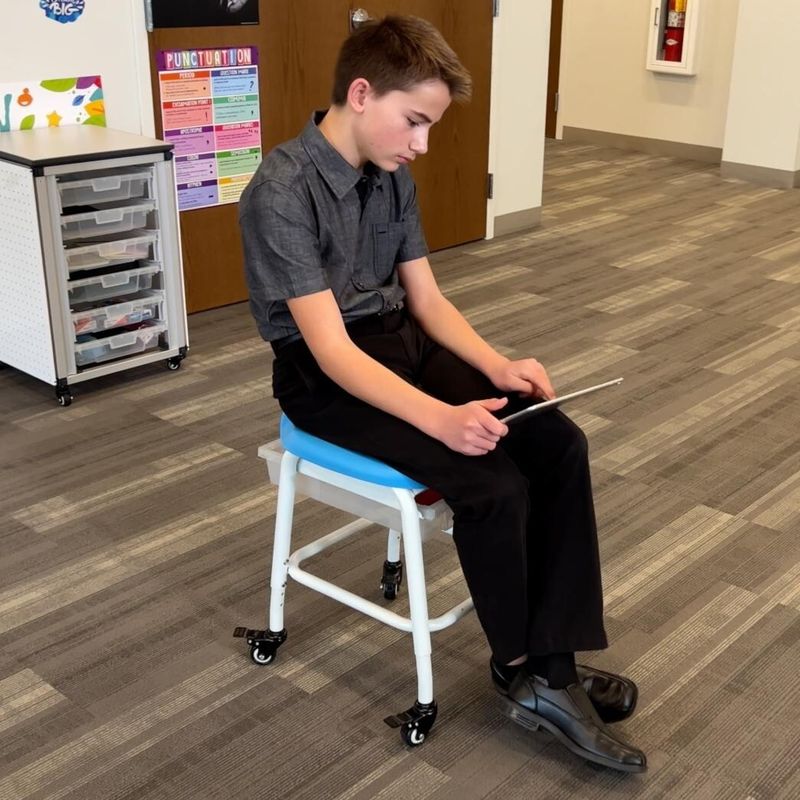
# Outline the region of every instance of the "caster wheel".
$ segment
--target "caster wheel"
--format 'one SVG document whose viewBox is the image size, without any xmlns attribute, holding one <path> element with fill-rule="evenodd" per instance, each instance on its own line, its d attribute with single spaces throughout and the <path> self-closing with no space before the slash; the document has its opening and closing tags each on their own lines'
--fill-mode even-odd
<svg viewBox="0 0 800 800">
<path fill-rule="evenodd" d="M 382 590 L 384 598 L 388 600 L 392 600 L 396 599 L 399 593 L 399 588 L 402 582 L 403 572 L 402 562 L 395 562 L 385 561 L 383 567 L 383 571 L 380 584 L 380 589 Z"/>
<path fill-rule="evenodd" d="M 175 371 L 179 369 L 181 365 L 183 358 L 182 356 L 176 356 L 168 359 L 166 363 L 167 367 L 170 371 Z"/>
<path fill-rule="evenodd" d="M 397 596 L 398 592 L 398 587 L 393 584 L 384 586 L 383 593 L 384 598 L 388 600 L 395 600 Z"/>
<path fill-rule="evenodd" d="M 57 395 L 57 401 L 59 405 L 63 407 L 67 407 L 71 405 L 73 398 L 72 393 L 62 393 Z"/>
<path fill-rule="evenodd" d="M 421 729 L 416 723 L 411 723 L 401 727 L 400 731 L 401 739 L 406 745 L 414 747 L 421 745 L 426 740 L 426 732 Z"/>
<path fill-rule="evenodd" d="M 258 665 L 268 665 L 274 661 L 276 654 L 275 650 L 264 646 L 255 645 L 251 648 L 250 655 L 252 661 Z"/>
<path fill-rule="evenodd" d="M 415 702 L 411 708 L 403 712 L 385 718 L 384 722 L 391 727 L 398 728 L 403 743 L 411 747 L 416 747 L 424 743 L 433 726 L 437 716 L 437 703 L 433 700 L 428 703 Z"/>
</svg>

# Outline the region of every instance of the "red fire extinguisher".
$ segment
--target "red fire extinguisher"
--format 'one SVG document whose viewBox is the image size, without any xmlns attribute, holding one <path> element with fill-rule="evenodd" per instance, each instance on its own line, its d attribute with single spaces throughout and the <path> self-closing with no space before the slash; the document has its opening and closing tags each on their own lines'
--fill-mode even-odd
<svg viewBox="0 0 800 800">
<path fill-rule="evenodd" d="M 687 0 L 669 0 L 667 22 L 664 33 L 664 60 L 674 62 L 680 62 L 682 57 L 686 7 Z"/>
</svg>

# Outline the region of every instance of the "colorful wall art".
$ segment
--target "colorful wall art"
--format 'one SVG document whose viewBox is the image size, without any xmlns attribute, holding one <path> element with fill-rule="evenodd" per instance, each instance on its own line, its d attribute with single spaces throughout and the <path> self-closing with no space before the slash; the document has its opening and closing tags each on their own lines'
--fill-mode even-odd
<svg viewBox="0 0 800 800">
<path fill-rule="evenodd" d="M 100 76 L 80 77 L 25 81 L 0 84 L 0 132 L 79 124 L 106 126 L 102 82 Z"/>
<path fill-rule="evenodd" d="M 39 0 L 39 5 L 49 19 L 64 24 L 74 22 L 82 15 L 85 9 L 85 0 Z"/>
<path fill-rule="evenodd" d="M 159 52 L 157 58 L 163 138 L 174 144 L 175 168 L 179 209 L 185 210 L 236 202 L 262 159 L 257 48 L 248 46 Z"/>
</svg>

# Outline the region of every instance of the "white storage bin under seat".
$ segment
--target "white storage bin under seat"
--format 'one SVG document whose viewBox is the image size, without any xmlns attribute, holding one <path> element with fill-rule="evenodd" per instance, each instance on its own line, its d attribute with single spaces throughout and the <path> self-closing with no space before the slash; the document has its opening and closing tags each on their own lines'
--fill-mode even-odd
<svg viewBox="0 0 800 800">
<path fill-rule="evenodd" d="M 66 241 L 81 238 L 86 238 L 127 232 L 132 230 L 144 228 L 147 223 L 148 214 L 154 210 L 155 205 L 152 200 L 141 204 L 105 209 L 65 216 L 61 217 L 62 233 L 62 239 Z"/>
<path fill-rule="evenodd" d="M 69 272 L 117 265 L 144 259 L 155 259 L 156 255 L 154 251 L 158 237 L 156 233 L 149 233 L 143 236 L 138 236 L 110 242 L 101 242 L 81 247 L 69 248 L 64 249 Z"/>
<path fill-rule="evenodd" d="M 143 197 L 152 197 L 152 192 L 150 187 L 151 175 L 149 171 L 140 171 L 134 173 L 99 176 L 76 180 L 62 180 L 58 183 L 62 209 L 67 207 L 81 205 L 90 205 L 96 203 L 104 203 Z"/>
<path fill-rule="evenodd" d="M 70 305 L 74 307 L 77 304 L 122 297 L 151 289 L 154 275 L 162 271 L 161 264 L 151 264 L 114 273 L 69 281 L 67 285 L 69 294 Z"/>
<path fill-rule="evenodd" d="M 151 291 L 140 297 L 136 297 L 126 302 L 116 303 L 71 313 L 74 330 L 76 335 L 111 329 L 140 323 L 145 321 L 158 319 L 163 320 L 161 306 L 164 300 L 164 291 Z"/>
<path fill-rule="evenodd" d="M 81 343 L 75 345 L 75 353 L 76 365 L 79 367 L 123 357 L 143 352 L 157 348 L 159 343 L 159 336 L 167 330 L 166 324 L 160 323 L 153 324 L 133 331 L 126 331 L 115 335 Z"/>
</svg>

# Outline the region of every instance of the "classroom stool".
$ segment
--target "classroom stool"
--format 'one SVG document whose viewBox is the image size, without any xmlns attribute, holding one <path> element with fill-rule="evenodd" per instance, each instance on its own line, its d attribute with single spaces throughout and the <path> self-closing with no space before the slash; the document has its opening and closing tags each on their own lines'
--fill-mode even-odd
<svg viewBox="0 0 800 800">
<path fill-rule="evenodd" d="M 267 462 L 269 479 L 278 487 L 273 556 L 271 571 L 268 630 L 257 630 L 237 627 L 233 636 L 246 638 L 253 662 L 263 665 L 274 661 L 278 647 L 285 641 L 284 604 L 287 575 L 306 586 L 390 626 L 412 634 L 417 673 L 417 700 L 410 709 L 384 719 L 389 726 L 400 728 L 401 739 L 410 746 L 422 745 L 436 718 L 437 706 L 433 696 L 430 633 L 450 626 L 474 608 L 470 597 L 433 620 L 428 615 L 422 541 L 437 530 L 452 535 L 452 512 L 442 498 L 384 463 L 341 448 L 300 430 L 284 415 L 280 422 L 280 439 L 261 446 L 257 454 Z M 375 522 L 389 529 L 387 555 L 380 586 L 386 600 L 395 599 L 402 579 L 403 567 L 400 557 L 401 541 L 405 560 L 405 575 L 409 596 L 410 617 L 401 616 L 376 603 L 303 570 L 301 562 L 354 535 Z M 295 494 L 301 494 L 354 515 L 359 518 L 290 554 Z"/>
</svg>

